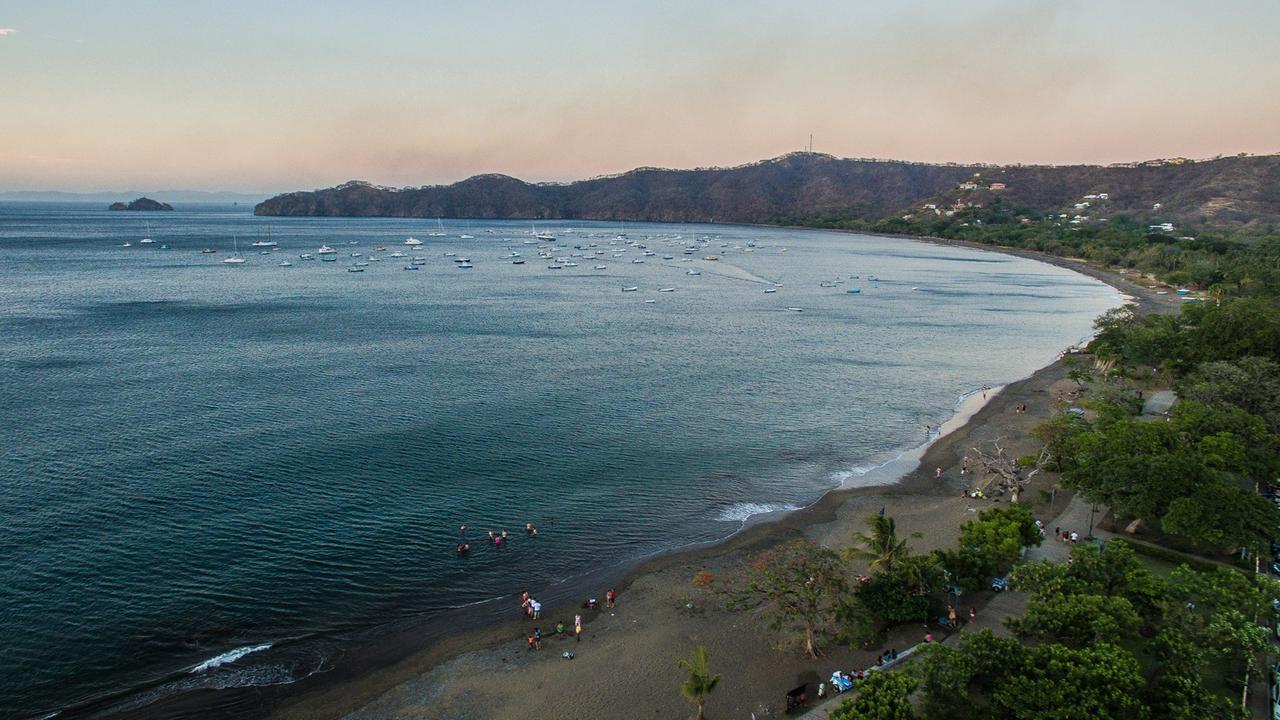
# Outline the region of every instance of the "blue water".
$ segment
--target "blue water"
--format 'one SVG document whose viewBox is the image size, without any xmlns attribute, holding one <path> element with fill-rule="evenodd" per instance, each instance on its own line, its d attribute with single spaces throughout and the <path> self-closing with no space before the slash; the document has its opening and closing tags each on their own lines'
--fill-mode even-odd
<svg viewBox="0 0 1280 720">
<path fill-rule="evenodd" d="M 109 213 L 93 205 L 0 205 L 0 417 L 6 430 L 0 464 L 0 639 L 0 715 L 33 716 L 166 678 L 171 689 L 282 683 L 326 667 L 340 632 L 537 588 L 656 552 L 729 535 L 753 512 L 798 506 L 924 440 L 924 426 L 947 419 L 962 392 L 1023 377 L 1090 332 L 1092 318 L 1118 302 L 1118 294 L 1094 280 L 1030 260 L 896 239 L 762 228 L 557 222 L 539 229 L 563 230 L 555 254 L 579 265 L 550 271 L 522 222 L 445 221 L 448 237 L 427 237 L 435 223 L 395 219 L 271 219 L 274 255 L 246 247 L 269 226 L 245 207 L 216 206 L 165 214 Z M 508 529 L 515 539 L 501 552 L 478 541 L 486 529 Z M 453 545 L 463 522 L 472 528 L 473 553 L 459 560 Z M 336 263 L 300 260 L 324 242 L 340 251 Z M 397 250 L 429 258 L 419 271 L 406 271 Z M 280 661 L 265 644 L 308 647 Z M 470 257 L 475 269 L 460 271 L 446 251 Z M 235 235 L 246 264 L 227 266 Z M 357 274 L 345 268 L 372 255 L 383 258 Z M 400 244 L 410 233 L 427 243 L 416 253 Z M 520 532 L 527 520 L 541 528 L 536 542 Z M 656 256 L 613 238 L 621 230 Z M 146 221 L 157 243 L 142 247 Z M 681 252 L 696 233 L 696 254 Z"/>
</svg>

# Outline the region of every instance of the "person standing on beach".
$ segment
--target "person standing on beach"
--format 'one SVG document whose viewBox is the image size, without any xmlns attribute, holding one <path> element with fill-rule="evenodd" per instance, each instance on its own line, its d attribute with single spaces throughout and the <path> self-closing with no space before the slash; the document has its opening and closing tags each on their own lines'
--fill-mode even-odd
<svg viewBox="0 0 1280 720">
<path fill-rule="evenodd" d="M 575 615 L 574 623 L 575 641 L 580 642 L 582 630 L 582 618 L 580 614 Z"/>
<path fill-rule="evenodd" d="M 615 607 L 617 598 L 617 591 L 611 588 L 606 594 L 606 608 L 611 609 Z"/>
<path fill-rule="evenodd" d="M 936 468 L 935 477 L 939 479 L 940 479 L 942 474 L 943 470 L 940 465 Z"/>
</svg>

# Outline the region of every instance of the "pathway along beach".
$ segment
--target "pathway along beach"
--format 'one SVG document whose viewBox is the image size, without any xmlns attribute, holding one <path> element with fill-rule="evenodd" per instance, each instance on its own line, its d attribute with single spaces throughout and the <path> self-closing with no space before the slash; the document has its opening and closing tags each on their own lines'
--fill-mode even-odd
<svg viewBox="0 0 1280 720">
<path fill-rule="evenodd" d="M 836 668 L 869 667 L 884 648 L 857 651 L 829 642 L 825 657 L 811 662 L 794 650 L 775 650 L 775 638 L 748 614 L 727 611 L 692 585 L 693 576 L 704 571 L 717 575 L 735 571 L 752 553 L 801 536 L 837 549 L 849 545 L 851 534 L 864 528 L 865 517 L 883 508 L 896 519 L 900 536 L 924 535 L 909 542 L 917 552 L 953 546 L 961 525 L 991 503 L 961 497 L 960 463 L 968 447 L 1000 437 L 1015 457 L 1039 449 L 1026 433 L 1053 415 L 1052 393 L 1071 384 L 1061 360 L 990 394 L 984 407 L 926 448 L 918 468 L 891 485 L 832 491 L 812 506 L 750 527 L 721 543 L 653 558 L 636 566 L 620 578 L 598 578 L 597 584 L 560 589 L 578 601 L 548 604 L 542 615 L 543 651 L 528 652 L 524 638 L 536 624 L 521 620 L 519 588 L 512 588 L 507 623 L 444 632 L 442 637 L 415 642 L 400 635 L 384 643 L 369 643 L 339 659 L 335 668 L 288 686 L 199 692 L 163 699 L 140 711 L 147 717 L 207 717 L 214 702 L 219 716 L 270 717 L 279 720 L 406 718 L 457 719 L 504 718 L 671 718 L 689 715 L 688 702 L 678 693 L 682 676 L 675 663 L 696 645 L 706 645 L 712 671 L 723 676 L 709 704 L 710 716 L 737 718 L 781 713 L 784 692 L 804 682 L 816 683 Z M 1178 305 L 1120 275 L 1068 260 L 971 244 L 974 248 L 1023 256 L 1093 276 L 1133 298 L 1139 312 L 1174 311 Z M 924 629 L 904 626 L 891 633 L 884 647 L 904 648 L 919 641 Z M 577 612 L 584 612 L 582 641 L 553 637 L 558 620 L 570 627 Z M 603 597 L 610 586 L 621 592 L 616 610 L 603 610 Z M 599 612 L 580 611 L 577 603 L 593 596 L 602 600 Z M 1032 499 L 1052 481 L 1039 477 L 1023 496 Z M 965 600 L 982 607 L 987 598 L 981 594 Z M 561 657 L 566 649 L 575 653 L 571 661 Z M 1040 516 L 1051 527 L 1051 516 Z"/>
</svg>

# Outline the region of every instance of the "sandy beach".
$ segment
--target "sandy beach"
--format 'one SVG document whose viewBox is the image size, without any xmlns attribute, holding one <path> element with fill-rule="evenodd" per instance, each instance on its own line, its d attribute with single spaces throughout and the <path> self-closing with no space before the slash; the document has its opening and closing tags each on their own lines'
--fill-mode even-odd
<svg viewBox="0 0 1280 720">
<path fill-rule="evenodd" d="M 835 549 L 849 545 L 851 534 L 862 529 L 867 516 L 883 508 L 896 519 L 900 536 L 920 535 L 910 542 L 917 553 L 955 544 L 960 525 L 991 503 L 964 497 L 960 464 L 968 449 L 1000 437 L 1013 457 L 1039 450 L 1027 431 L 1053 416 L 1059 399 L 1072 389 L 1062 362 L 1056 362 L 1027 377 L 974 400 L 982 407 L 965 420 L 963 414 L 943 428 L 945 434 L 926 448 L 914 469 L 888 485 L 833 491 L 808 508 L 752 525 L 723 543 L 655 558 L 634 568 L 615 586 L 621 594 L 617 608 L 586 613 L 573 604 L 547 609 L 539 626 L 550 636 L 539 653 L 526 650 L 525 637 L 533 625 L 522 620 L 517 596 L 510 600 L 510 622 L 455 634 L 382 666 L 337 677 L 316 676 L 278 704 L 272 717 L 284 720 L 311 718 L 377 719 L 680 717 L 690 714 L 688 705 L 677 690 L 682 678 L 674 660 L 705 644 L 714 670 L 723 676 L 708 708 L 712 717 L 780 716 L 786 690 L 829 675 L 832 669 L 866 667 L 885 648 L 904 648 L 921 640 L 924 627 L 899 627 L 880 645 L 862 651 L 827 642 L 825 657 L 811 662 L 794 648 L 783 648 L 751 615 L 727 611 L 691 583 L 695 573 L 730 574 L 756 551 L 793 538 L 807 537 Z M 1069 260 L 1016 252 L 1093 276 L 1134 298 L 1140 312 L 1166 312 L 1177 304 L 1126 277 Z M 1060 492 L 1051 511 L 1041 496 L 1057 479 L 1041 474 L 1023 494 L 1047 525 L 1068 504 Z M 585 626 L 581 642 L 547 632 L 561 619 L 571 628 L 575 612 L 584 612 Z M 607 587 L 577 587 L 579 597 L 603 597 Z M 980 593 L 963 600 L 981 611 L 988 597 Z M 566 649 L 575 653 L 572 661 L 561 657 Z M 1014 413 L 1017 405 L 1026 405 L 1026 413 Z"/>
</svg>

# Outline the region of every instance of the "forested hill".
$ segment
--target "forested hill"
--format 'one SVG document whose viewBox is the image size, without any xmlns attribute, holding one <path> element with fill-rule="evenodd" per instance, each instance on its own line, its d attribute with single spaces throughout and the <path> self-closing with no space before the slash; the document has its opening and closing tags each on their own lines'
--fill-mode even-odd
<svg viewBox="0 0 1280 720">
<path fill-rule="evenodd" d="M 354 181 L 333 188 L 276 196 L 256 206 L 257 215 L 573 219 L 761 223 L 765 224 L 872 223 L 911 213 L 943 214 L 952 209 L 1000 204 L 1034 220 L 1059 213 L 1096 223 L 1111 215 L 1190 226 L 1270 228 L 1280 223 L 1280 155 L 1229 157 L 1197 161 L 1178 159 L 1108 166 L 971 166 L 846 159 L 815 153 L 794 153 L 777 158 L 732 168 L 681 170 L 642 168 L 619 175 L 561 184 L 532 184 L 501 174 L 480 175 L 450 185 L 395 189 Z"/>
</svg>

